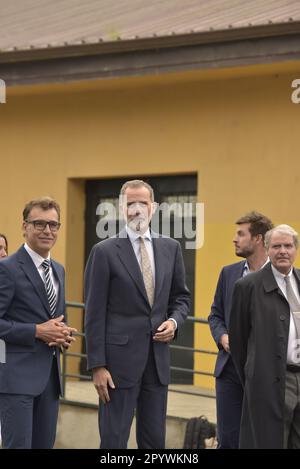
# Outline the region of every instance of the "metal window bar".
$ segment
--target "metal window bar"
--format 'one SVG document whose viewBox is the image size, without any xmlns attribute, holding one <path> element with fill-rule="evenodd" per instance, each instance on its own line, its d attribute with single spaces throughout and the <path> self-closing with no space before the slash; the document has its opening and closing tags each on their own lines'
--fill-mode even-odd
<svg viewBox="0 0 300 469">
<path fill-rule="evenodd" d="M 66 371 L 67 357 L 86 358 L 87 355 L 83 353 L 66 351 L 63 355 L 62 373 L 63 395 L 65 397 L 66 382 L 66 378 L 75 378 L 86 381 L 91 381 L 92 377 L 87 375 L 83 375 L 79 373 L 67 373 Z M 217 352 L 209 350 L 176 345 L 170 345 L 170 348 L 179 350 L 212 355 L 217 355 Z M 198 397 L 216 398 L 213 394 L 174 389 L 171 384 L 168 390 L 170 392 L 178 393 L 182 394 L 200 396 Z M 213 373 L 179 367 L 171 366 L 170 370 L 180 371 L 186 373 L 208 376 L 213 376 Z M 97 408 L 98 406 L 94 404 L 86 403 L 81 401 L 69 400 L 63 397 L 61 401 L 66 404 L 75 405 L 93 408 Z M 66 308 L 84 309 L 84 303 L 76 302 L 66 302 Z M 208 324 L 207 320 L 203 318 L 188 316 L 186 321 L 189 321 L 201 324 Z M 73 336 L 84 337 L 86 336 L 83 332 L 77 332 Z"/>
</svg>

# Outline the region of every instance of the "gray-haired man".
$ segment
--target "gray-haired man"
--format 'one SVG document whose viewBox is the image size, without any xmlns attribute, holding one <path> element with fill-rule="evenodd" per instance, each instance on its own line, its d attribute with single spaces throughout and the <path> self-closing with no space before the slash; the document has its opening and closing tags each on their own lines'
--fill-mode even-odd
<svg viewBox="0 0 300 469">
<path fill-rule="evenodd" d="M 240 448 L 300 448 L 300 365 L 298 343 L 300 336 L 300 327 L 298 327 L 298 316 L 300 312 L 300 271 L 293 266 L 297 253 L 299 241 L 297 232 L 288 225 L 279 225 L 268 232 L 265 237 L 267 252 L 271 262 L 260 271 L 246 277 L 237 282 L 234 290 L 230 320 L 229 337 L 231 354 L 245 389 L 244 395 L 240 437 Z"/>
</svg>

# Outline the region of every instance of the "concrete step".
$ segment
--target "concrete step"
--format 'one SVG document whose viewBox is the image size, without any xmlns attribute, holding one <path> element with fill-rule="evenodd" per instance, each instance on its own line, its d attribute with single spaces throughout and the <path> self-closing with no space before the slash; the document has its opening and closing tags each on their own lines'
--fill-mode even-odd
<svg viewBox="0 0 300 469">
<path fill-rule="evenodd" d="M 55 448 L 66 449 L 98 449 L 100 443 L 98 429 L 98 414 L 97 410 L 88 408 L 62 404 L 60 408 L 57 436 L 56 441 Z M 173 417 L 167 418 L 167 425 L 166 448 L 182 448 L 183 444 L 186 424 L 187 420 Z M 135 432 L 135 419 L 134 419 L 128 444 L 129 449 L 136 449 Z"/>
<path fill-rule="evenodd" d="M 55 448 L 79 449 L 83 448 L 90 449 L 99 448 L 98 417 L 98 410 L 86 406 L 97 405 L 98 401 L 96 391 L 91 383 L 71 381 L 66 385 L 66 398 L 74 404 L 62 403 L 60 407 L 56 443 Z M 205 392 L 212 397 L 197 396 L 178 393 L 169 391 L 168 400 L 167 421 L 166 448 L 182 448 L 183 446 L 185 431 L 187 422 L 190 418 L 205 415 L 210 422 L 216 423 L 215 404 L 215 400 L 213 397 L 213 393 L 194 386 L 186 385 L 171 385 L 170 388 L 181 391 L 183 390 L 201 393 Z M 135 420 L 132 426 L 128 447 L 132 449 L 136 448 L 135 435 Z M 214 446 L 215 442 L 211 441 L 207 444 Z"/>
</svg>

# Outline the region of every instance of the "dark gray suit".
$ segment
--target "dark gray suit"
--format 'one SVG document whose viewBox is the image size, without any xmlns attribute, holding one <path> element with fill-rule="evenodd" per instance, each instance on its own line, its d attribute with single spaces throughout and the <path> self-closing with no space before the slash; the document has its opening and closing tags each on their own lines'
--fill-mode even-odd
<svg viewBox="0 0 300 469">
<path fill-rule="evenodd" d="M 59 348 L 55 348 L 56 352 L 54 357 L 53 349 L 43 342 L 35 338 L 35 325 L 50 320 L 49 306 L 45 286 L 31 258 L 23 246 L 16 253 L 3 260 L 0 264 L 0 338 L 6 342 L 6 363 L 0 365 L 0 403 L 3 446 L 7 448 L 50 448 L 54 445 L 58 410 L 58 400 L 61 389 L 59 377 L 60 371 Z M 57 301 L 55 316 L 65 313 L 64 286 L 64 268 L 52 259 L 51 263 L 54 273 L 59 285 L 59 295 Z M 25 403 L 23 407 L 21 401 Z"/>
<path fill-rule="evenodd" d="M 88 369 L 105 366 L 111 375 L 117 390 L 110 390 L 111 402 L 100 407 L 100 422 L 101 446 L 107 448 L 122 448 L 126 447 L 133 415 L 134 408 L 137 408 L 137 440 L 139 448 L 164 447 L 167 386 L 170 379 L 170 357 L 168 344 L 153 341 L 152 336 L 163 321 L 173 317 L 180 329 L 189 311 L 189 301 L 190 295 L 185 283 L 185 274 L 181 250 L 178 241 L 152 234 L 155 263 L 155 295 L 152 310 L 148 301 L 141 271 L 129 238 L 121 236 L 105 240 L 94 246 L 87 264 L 85 276 L 86 311 L 86 339 L 88 359 Z"/>
<path fill-rule="evenodd" d="M 236 281 L 242 277 L 245 266 L 245 261 L 241 261 L 224 267 L 220 274 L 214 299 L 208 320 L 213 337 L 219 350 L 216 362 L 214 375 L 216 379 L 217 429 L 218 449 L 233 449 L 238 448 L 243 395 L 243 388 L 232 361 L 230 354 L 225 351 L 220 343 L 220 340 L 223 334 L 228 334 L 232 295 Z"/>
</svg>

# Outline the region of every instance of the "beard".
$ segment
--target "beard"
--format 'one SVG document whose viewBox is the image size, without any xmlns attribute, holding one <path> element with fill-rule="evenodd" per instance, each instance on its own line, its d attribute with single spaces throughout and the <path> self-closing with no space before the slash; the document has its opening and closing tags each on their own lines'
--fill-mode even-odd
<svg viewBox="0 0 300 469">
<path fill-rule="evenodd" d="M 249 247 L 248 247 L 241 249 L 242 248 L 237 248 L 235 253 L 238 257 L 247 258 L 251 255 L 253 254 L 254 250 Z"/>
<path fill-rule="evenodd" d="M 147 231 L 147 230 L 149 226 L 149 221 L 146 217 L 146 219 L 143 218 L 142 220 L 140 217 L 137 217 L 127 222 L 128 226 L 134 231 L 142 234 Z"/>
</svg>

